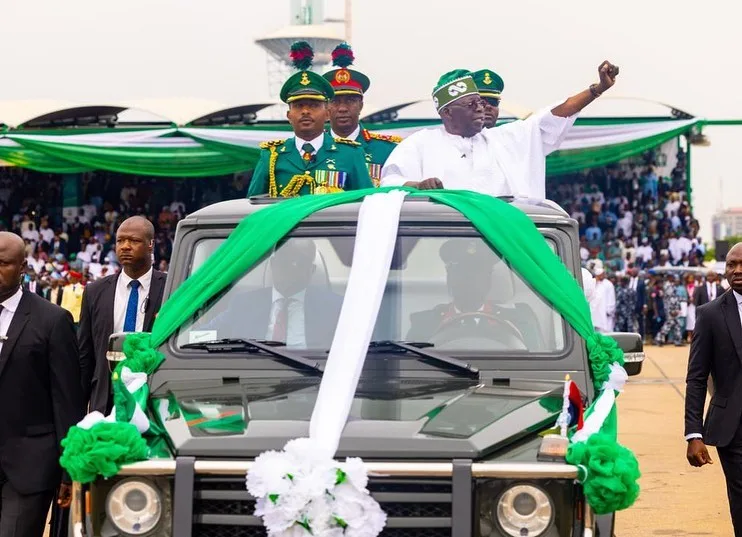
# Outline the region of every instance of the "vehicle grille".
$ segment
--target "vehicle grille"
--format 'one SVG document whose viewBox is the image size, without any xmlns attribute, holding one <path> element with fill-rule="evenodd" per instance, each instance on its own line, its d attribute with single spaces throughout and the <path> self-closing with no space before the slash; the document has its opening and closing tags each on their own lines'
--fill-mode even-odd
<svg viewBox="0 0 742 537">
<path fill-rule="evenodd" d="M 386 526 L 380 537 L 451 537 L 452 500 L 452 485 L 450 479 L 438 479 L 374 478 L 369 480 L 369 489 L 388 517 Z M 246 492 L 244 478 L 197 478 L 194 485 L 194 516 L 193 537 L 266 537 L 266 532 L 259 518 L 254 516 L 255 500 Z"/>
</svg>

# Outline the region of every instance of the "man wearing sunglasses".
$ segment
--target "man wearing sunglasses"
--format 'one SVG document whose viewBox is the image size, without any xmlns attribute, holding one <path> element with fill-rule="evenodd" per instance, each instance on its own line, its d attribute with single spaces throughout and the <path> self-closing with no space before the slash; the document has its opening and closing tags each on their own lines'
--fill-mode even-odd
<svg viewBox="0 0 742 537">
<path fill-rule="evenodd" d="M 472 77 L 477 87 L 480 96 L 484 102 L 484 128 L 490 128 L 495 127 L 499 116 L 499 109 L 502 91 L 504 90 L 504 81 L 498 74 L 491 70 L 484 69 L 472 73 Z"/>
<path fill-rule="evenodd" d="M 443 123 L 442 127 L 421 130 L 404 139 L 390 155 L 382 171 L 381 186 L 409 186 L 421 189 L 450 189 L 469 190 L 497 196 L 508 196 L 537 199 L 545 199 L 545 157 L 559 148 L 580 111 L 614 85 L 619 69 L 606 60 L 599 67 L 599 82 L 553 107 L 538 111 L 523 121 L 516 121 L 500 127 L 485 129 L 485 104 L 470 71 L 459 69 L 443 74 L 433 92 L 433 101 Z"/>
</svg>

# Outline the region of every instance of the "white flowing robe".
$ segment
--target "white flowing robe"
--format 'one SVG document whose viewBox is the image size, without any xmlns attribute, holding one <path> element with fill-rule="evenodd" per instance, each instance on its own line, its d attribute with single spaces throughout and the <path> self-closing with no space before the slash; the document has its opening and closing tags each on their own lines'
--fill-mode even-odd
<svg viewBox="0 0 742 537">
<path fill-rule="evenodd" d="M 596 330 L 601 333 L 613 332 L 615 326 L 615 322 L 614 318 L 616 305 L 616 298 L 614 285 L 608 279 L 604 279 L 599 281 L 596 280 L 595 287 L 592 298 L 589 302 L 593 324 Z"/>
<path fill-rule="evenodd" d="M 558 149 L 575 120 L 576 115 L 565 118 L 552 115 L 550 107 L 537 112 L 525 120 L 517 121 L 494 128 L 486 129 L 470 138 L 449 134 L 443 126 L 418 131 L 406 138 L 393 150 L 382 169 L 381 186 L 398 186 L 410 181 L 420 181 L 430 178 L 439 178 L 446 189 L 470 190 L 495 196 L 512 196 L 520 198 L 545 199 L 545 156 Z"/>
</svg>

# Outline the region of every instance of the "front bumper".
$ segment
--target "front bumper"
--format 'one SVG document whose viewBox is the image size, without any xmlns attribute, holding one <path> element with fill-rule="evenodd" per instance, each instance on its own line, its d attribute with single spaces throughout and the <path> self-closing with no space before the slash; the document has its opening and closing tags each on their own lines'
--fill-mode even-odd
<svg viewBox="0 0 742 537">
<path fill-rule="evenodd" d="M 555 463 L 474 462 L 462 459 L 448 462 L 366 462 L 369 478 L 369 489 L 388 515 L 387 525 L 381 537 L 469 537 L 481 535 L 475 525 L 477 509 L 476 484 L 479 480 L 500 480 L 504 483 L 523 480 L 550 483 L 572 483 L 577 477 L 577 468 L 571 465 Z M 124 466 L 118 475 L 124 477 L 172 478 L 172 527 L 169 534 L 179 537 L 215 536 L 237 534 L 227 528 L 231 528 L 244 537 L 260 537 L 266 534 L 260 519 L 252 515 L 253 501 L 245 489 L 245 475 L 253 465 L 252 461 L 230 460 L 199 460 L 189 457 L 181 457 L 175 460 L 151 460 Z M 71 516 L 74 537 L 98 537 L 92 530 L 90 497 L 79 484 L 74 483 Z M 570 531 L 569 536 L 593 537 L 593 518 L 589 509 L 583 506 L 569 525 L 579 524 Z M 564 536 L 566 529 L 561 528 L 557 534 Z"/>
</svg>

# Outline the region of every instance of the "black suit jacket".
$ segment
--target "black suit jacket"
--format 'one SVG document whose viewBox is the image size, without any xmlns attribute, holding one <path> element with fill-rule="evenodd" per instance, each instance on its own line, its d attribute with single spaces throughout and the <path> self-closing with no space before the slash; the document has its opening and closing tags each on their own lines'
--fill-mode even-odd
<svg viewBox="0 0 742 537">
<path fill-rule="evenodd" d="M 56 305 L 61 305 L 64 288 L 59 285 L 56 300 Z M 43 291 L 41 296 L 47 300 L 51 300 L 51 296 L 52 288 L 47 286 Z"/>
<path fill-rule="evenodd" d="M 227 309 L 198 330 L 216 329 L 219 338 L 266 339 L 273 305 L 272 288 L 264 288 L 237 295 L 231 300 Z M 308 287 L 305 292 L 304 307 L 305 337 L 309 348 L 330 348 L 342 305 L 342 297 L 331 292 L 317 287 Z"/>
<path fill-rule="evenodd" d="M 90 411 L 98 411 L 106 415 L 111 411 L 112 403 L 109 366 L 106 357 L 109 336 L 114 332 L 114 301 L 118 273 L 98 280 L 87 285 L 83 294 L 78 335 L 80 350 L 80 365 L 85 393 L 90 403 Z M 145 315 L 143 328 L 145 332 L 151 331 L 154 319 L 162 304 L 166 275 L 159 271 L 153 270 L 151 285 Z"/>
<path fill-rule="evenodd" d="M 696 306 L 701 306 L 710 302 L 709 297 L 708 291 L 706 282 L 705 283 L 695 288 L 694 292 L 693 301 Z M 714 283 L 715 291 L 716 289 L 715 295 L 718 299 L 725 291 L 716 283 Z"/>
<path fill-rule="evenodd" d="M 642 313 L 643 307 L 647 305 L 647 297 L 646 286 L 645 281 L 641 278 L 638 279 L 636 291 L 637 297 L 635 311 L 636 314 Z"/>
<path fill-rule="evenodd" d="M 721 447 L 727 446 L 732 440 L 739 426 L 742 415 L 742 326 L 735 296 L 731 290 L 719 298 L 698 308 L 695 328 L 691 345 L 686 384 L 685 411 L 685 434 L 701 433 L 706 444 Z M 704 423 L 703 413 L 707 390 L 708 375 L 712 377 L 715 388 L 709 409 Z"/>
<path fill-rule="evenodd" d="M 58 461 L 61 453 L 59 445 L 71 426 L 76 424 L 84 415 L 85 407 L 79 367 L 77 342 L 72 317 L 67 311 L 24 289 L 22 297 L 7 332 L 7 338 L 0 351 L 0 423 L 0 467 L 14 488 L 21 494 L 31 494 L 57 488 L 63 475 Z"/>
</svg>

